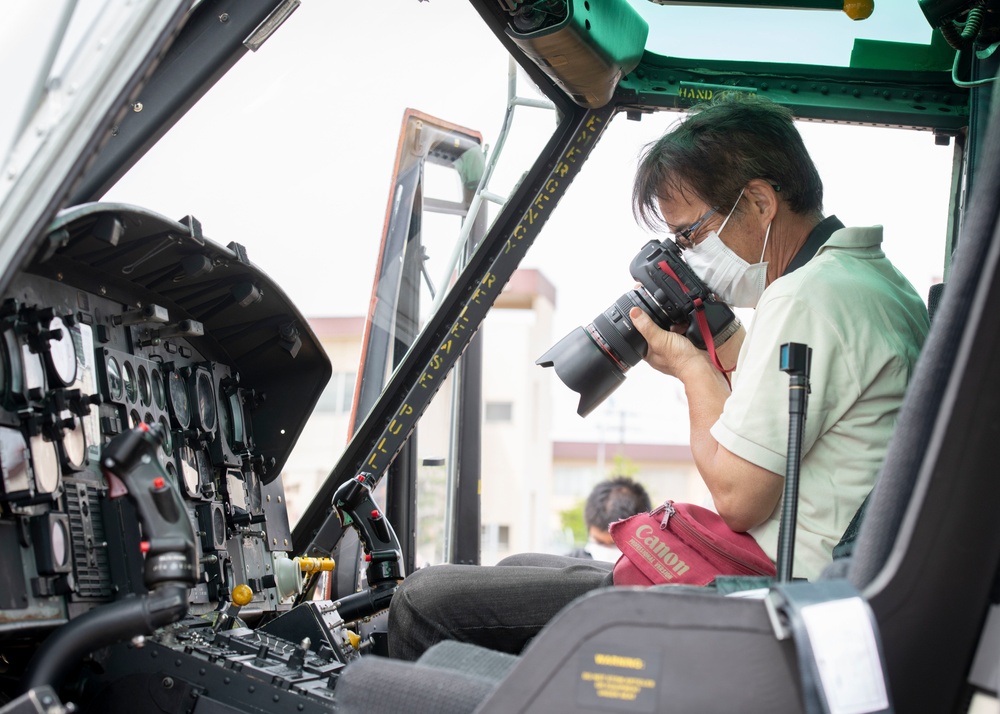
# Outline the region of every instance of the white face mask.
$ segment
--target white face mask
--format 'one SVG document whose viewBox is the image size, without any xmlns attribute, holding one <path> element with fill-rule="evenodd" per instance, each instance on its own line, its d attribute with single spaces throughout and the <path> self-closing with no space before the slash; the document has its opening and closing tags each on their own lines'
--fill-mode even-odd
<svg viewBox="0 0 1000 714">
<path fill-rule="evenodd" d="M 685 251 L 684 258 L 691 268 L 722 301 L 734 307 L 755 308 L 766 286 L 767 269 L 768 263 L 761 262 L 751 265 L 724 244 L 719 236 L 743 195 L 742 189 L 739 197 L 717 232 L 713 231 L 703 240 Z M 760 260 L 762 262 L 769 236 L 770 224 L 768 224 Z"/>
</svg>

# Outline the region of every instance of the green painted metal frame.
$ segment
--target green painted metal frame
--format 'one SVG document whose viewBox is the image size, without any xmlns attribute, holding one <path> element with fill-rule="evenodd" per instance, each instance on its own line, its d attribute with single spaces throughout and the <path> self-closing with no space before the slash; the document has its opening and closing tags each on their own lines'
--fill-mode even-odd
<svg viewBox="0 0 1000 714">
<path fill-rule="evenodd" d="M 969 123 L 968 90 L 955 87 L 947 72 L 910 72 L 898 70 L 865 70 L 807 65 L 688 60 L 647 54 L 640 65 L 621 82 L 614 102 L 632 111 L 653 111 L 659 109 L 684 110 L 725 90 L 756 92 L 788 107 L 798 117 L 806 119 L 957 132 Z"/>
</svg>

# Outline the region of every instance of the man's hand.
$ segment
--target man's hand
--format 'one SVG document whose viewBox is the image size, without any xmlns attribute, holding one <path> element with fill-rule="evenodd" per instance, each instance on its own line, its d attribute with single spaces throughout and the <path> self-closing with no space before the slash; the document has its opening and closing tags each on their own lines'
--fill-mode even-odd
<svg viewBox="0 0 1000 714">
<path fill-rule="evenodd" d="M 637 307 L 632 307 L 629 316 L 633 324 L 644 337 L 648 346 L 645 360 L 655 369 L 665 374 L 680 378 L 685 368 L 689 368 L 692 360 L 706 360 L 706 354 L 701 351 L 688 339 L 683 335 L 665 330 L 656 325 L 644 311 Z"/>
<path fill-rule="evenodd" d="M 655 324 L 647 314 L 638 307 L 632 307 L 629 316 L 633 323 L 646 340 L 648 347 L 645 359 L 655 369 L 669 375 L 681 378 L 680 371 L 689 365 L 688 360 L 698 358 L 710 362 L 707 351 L 698 349 L 685 335 L 688 325 L 673 325 L 670 331 L 664 330 Z M 735 367 L 746 333 L 745 329 L 741 324 L 739 328 L 723 345 L 716 348 L 717 357 L 725 370 L 730 373 Z"/>
</svg>

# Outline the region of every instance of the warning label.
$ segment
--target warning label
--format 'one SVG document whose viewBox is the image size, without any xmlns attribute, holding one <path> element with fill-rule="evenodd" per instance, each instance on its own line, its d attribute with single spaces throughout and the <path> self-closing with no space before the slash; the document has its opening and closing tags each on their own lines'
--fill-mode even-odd
<svg viewBox="0 0 1000 714">
<path fill-rule="evenodd" d="M 657 680 L 660 674 L 660 650 L 601 645 L 594 644 L 580 652 L 577 660 L 580 673 L 577 688 L 577 704 L 591 708 L 619 711 L 652 713 L 657 711 Z"/>
</svg>

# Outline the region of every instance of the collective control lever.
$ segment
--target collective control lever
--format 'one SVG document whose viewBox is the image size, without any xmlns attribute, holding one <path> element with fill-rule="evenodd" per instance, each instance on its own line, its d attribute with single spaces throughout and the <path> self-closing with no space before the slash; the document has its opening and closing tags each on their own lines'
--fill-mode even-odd
<svg viewBox="0 0 1000 714">
<path fill-rule="evenodd" d="M 111 440 L 104 448 L 101 459 L 101 468 L 109 484 L 110 496 L 114 498 L 126 495 L 135 506 L 141 523 L 143 539 L 139 548 L 145 555 L 144 581 L 149 590 L 162 583 L 172 582 L 193 585 L 198 582 L 200 574 L 194 530 L 179 491 L 155 456 L 163 437 L 163 429 L 157 424 L 151 425 L 142 423 L 137 427 L 126 431 Z"/>
<path fill-rule="evenodd" d="M 372 478 L 370 474 L 362 473 L 340 485 L 333 497 L 333 505 L 343 527 L 352 526 L 356 529 L 365 552 L 365 558 L 368 563 L 367 578 L 369 586 L 373 588 L 386 584 L 396 585 L 403 576 L 401 549 L 397 538 L 384 514 L 375 502 L 371 492 Z"/>
<path fill-rule="evenodd" d="M 371 474 L 361 473 L 340 485 L 334 494 L 332 504 L 343 528 L 351 526 L 356 529 L 368 563 L 366 574 L 369 589 L 345 596 L 335 603 L 343 621 L 351 621 L 368 616 L 388 608 L 399 581 L 404 577 L 401 548 L 391 525 L 375 502 L 371 492 L 375 482 Z"/>
</svg>

